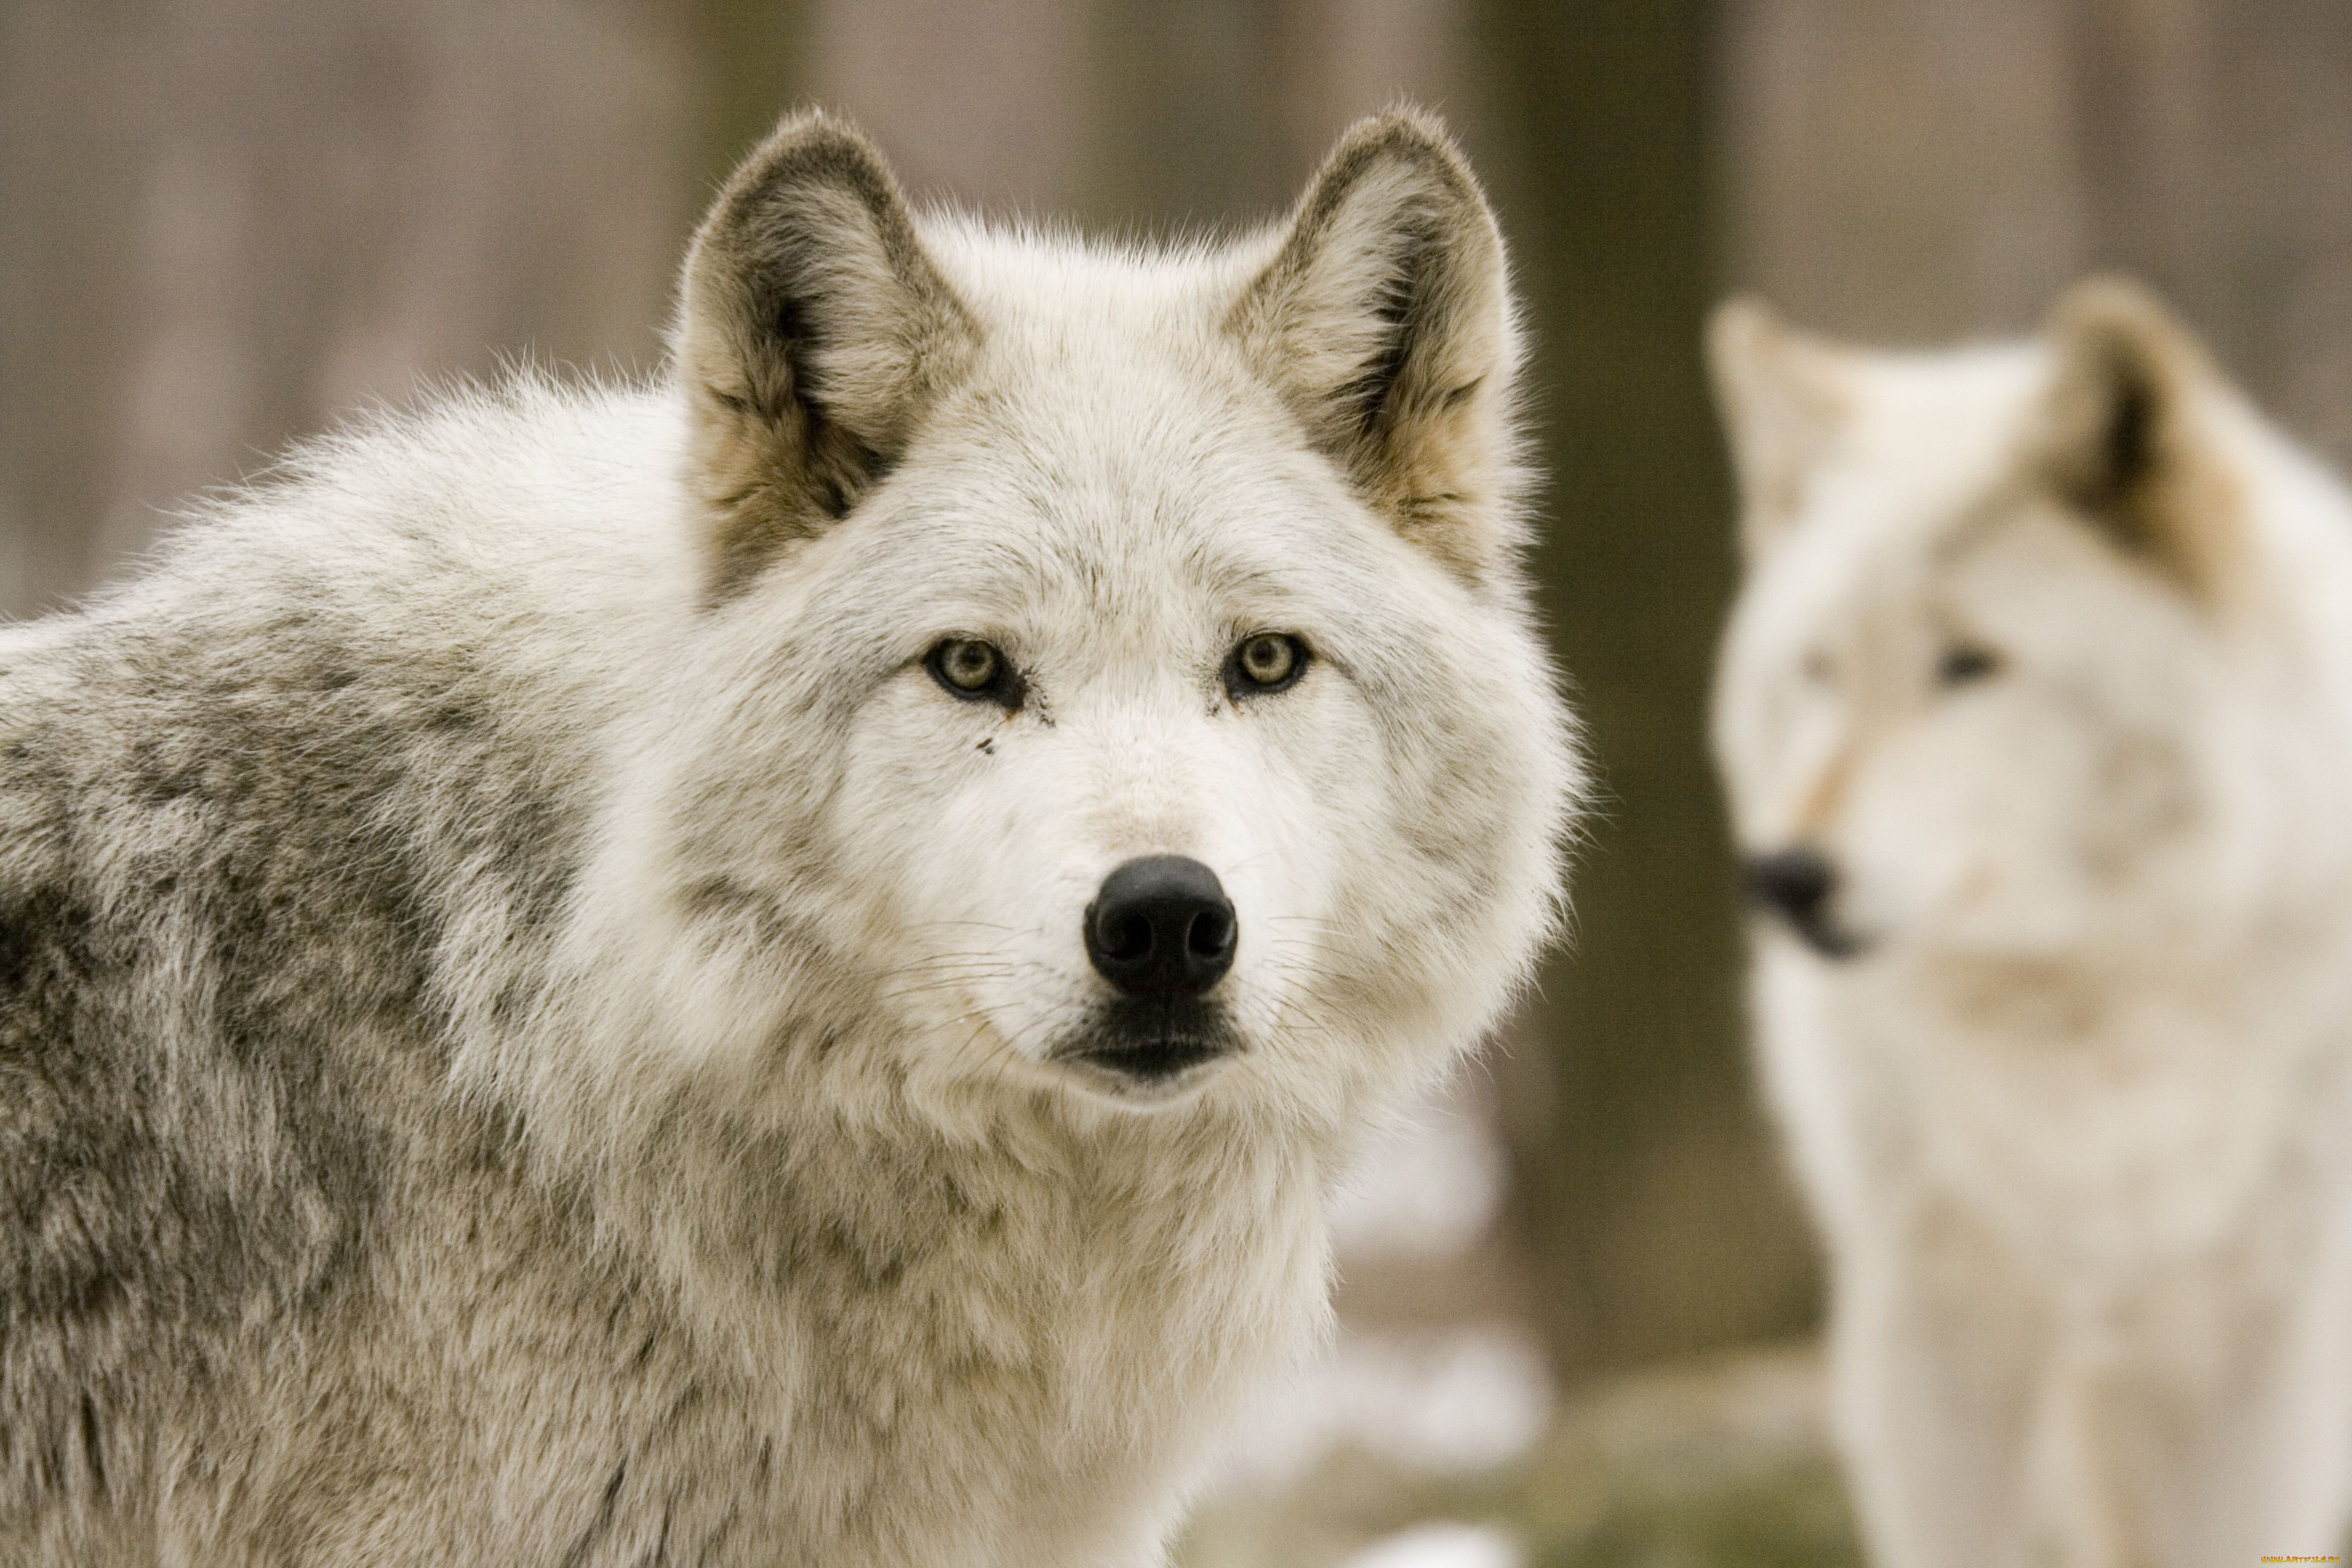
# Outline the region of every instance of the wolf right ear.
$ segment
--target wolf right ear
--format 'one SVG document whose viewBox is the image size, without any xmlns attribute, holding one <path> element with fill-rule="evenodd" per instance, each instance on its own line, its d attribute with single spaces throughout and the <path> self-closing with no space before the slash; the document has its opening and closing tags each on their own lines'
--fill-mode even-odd
<svg viewBox="0 0 2352 1568">
<path fill-rule="evenodd" d="M 1765 553 L 1795 518 L 1805 482 L 1832 444 L 1850 414 L 1850 352 L 1787 326 L 1769 307 L 1751 298 L 1734 298 L 1717 306 L 1706 328 L 1706 357 L 1719 410 L 1727 430 L 1740 504 L 1742 552 L 1752 563 Z"/>
<path fill-rule="evenodd" d="M 2074 287 L 2053 309 L 2047 327 L 2055 363 L 2050 392 L 2032 439 L 2027 461 L 2050 489 L 2127 553 L 2148 563 L 2200 599 L 2213 601 L 2229 589 L 2242 533 L 2235 486 L 2196 415 L 2200 393 L 2223 385 L 2221 374 L 2189 331 L 2144 287 L 2118 278 L 2095 278 Z"/>
<path fill-rule="evenodd" d="M 898 185 L 876 151 L 855 130 L 819 111 L 791 117 L 731 174 L 695 237 L 686 262 L 674 353 L 690 405 L 695 483 L 708 510 L 712 596 L 724 597 L 790 542 L 821 532 L 898 458 L 925 407 L 967 365 L 980 336 L 974 321 L 922 247 Z"/>
<path fill-rule="evenodd" d="M 1226 328 L 1284 395 L 1311 441 L 1403 535 L 1475 584 L 1512 548 L 1517 534 L 1510 502 L 1517 482 L 1511 403 L 1519 347 L 1499 229 L 1474 175 L 1438 122 L 1417 111 L 1397 110 L 1361 121 L 1344 136 L 1298 205 L 1282 243 L 1234 304 Z"/>
</svg>

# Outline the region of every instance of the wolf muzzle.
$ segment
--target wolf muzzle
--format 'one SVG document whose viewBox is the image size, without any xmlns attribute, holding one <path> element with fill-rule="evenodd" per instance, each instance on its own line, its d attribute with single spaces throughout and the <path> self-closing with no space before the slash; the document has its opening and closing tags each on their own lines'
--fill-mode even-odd
<svg viewBox="0 0 2352 1568">
<path fill-rule="evenodd" d="M 1832 958 L 1848 958 L 1859 952 L 1864 943 L 1837 923 L 1831 908 L 1838 881 L 1836 868 L 1817 850 L 1800 847 L 1748 858 L 1742 868 L 1745 892 L 1752 903 L 1780 917 L 1801 940 L 1822 955 Z"/>
<path fill-rule="evenodd" d="M 1160 1085 L 1240 1048 L 1241 1043 L 1213 992 L 1232 968 L 1238 940 L 1237 914 L 1212 868 L 1188 857 L 1160 856 L 1129 860 L 1110 872 L 1084 917 L 1083 939 L 1090 963 L 1119 994 L 1098 1009 L 1088 1026 L 1054 1054 L 1059 1059 L 1082 1063 L 1136 1087 Z"/>
</svg>

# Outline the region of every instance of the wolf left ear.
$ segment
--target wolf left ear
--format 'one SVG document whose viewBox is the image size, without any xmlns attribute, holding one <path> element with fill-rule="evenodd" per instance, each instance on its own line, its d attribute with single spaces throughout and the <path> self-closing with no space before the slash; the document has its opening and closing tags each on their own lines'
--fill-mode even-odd
<svg viewBox="0 0 2352 1568">
<path fill-rule="evenodd" d="M 686 262 L 674 353 L 690 405 L 695 480 L 708 510 L 713 597 L 724 597 L 786 544 L 821 532 L 898 458 L 927 405 L 967 364 L 980 335 L 972 319 L 922 247 L 900 190 L 879 155 L 856 132 L 821 111 L 790 118 L 731 174 L 695 237 Z"/>
<path fill-rule="evenodd" d="M 1309 437 L 1404 536 L 1474 583 L 1508 553 L 1518 535 L 1510 502 L 1517 478 L 1510 411 L 1519 346 L 1499 229 L 1477 183 L 1449 137 L 1432 117 L 1401 110 L 1360 122 L 1344 136 L 1302 198 L 1278 249 L 1235 301 L 1226 326 L 1282 393 Z"/>
<path fill-rule="evenodd" d="M 2126 552 L 2148 562 L 2198 597 L 2211 600 L 2228 589 L 2241 536 L 2239 501 L 2228 470 L 2199 416 L 2199 400 L 2222 385 L 2221 376 L 2196 340 L 2147 289 L 2125 279 L 2095 278 L 2070 289 L 2052 312 L 2048 331 L 2055 363 L 2050 391 L 2028 452 L 2029 467 L 2063 502 L 2102 531 Z"/>
<path fill-rule="evenodd" d="M 1796 520 L 1810 479 L 1850 421 L 1854 352 L 1791 327 L 1762 301 L 1741 296 L 1717 305 L 1705 334 L 1707 366 L 1730 449 L 1740 507 L 1740 543 L 1750 564 L 1762 557 Z"/>
</svg>

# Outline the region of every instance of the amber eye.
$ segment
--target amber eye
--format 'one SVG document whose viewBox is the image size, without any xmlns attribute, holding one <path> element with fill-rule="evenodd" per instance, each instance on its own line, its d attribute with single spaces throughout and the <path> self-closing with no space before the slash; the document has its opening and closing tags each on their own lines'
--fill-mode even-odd
<svg viewBox="0 0 2352 1568">
<path fill-rule="evenodd" d="M 1000 649 L 986 641 L 968 638 L 948 638 L 936 645 L 926 658 L 925 665 L 937 682 L 953 695 L 964 700 L 994 701 L 1008 708 L 1018 707 L 1021 693 L 1019 679 Z"/>
<path fill-rule="evenodd" d="M 1308 654 L 1301 640 L 1286 633 L 1261 632 L 1244 638 L 1229 655 L 1224 674 L 1228 694 L 1236 699 L 1281 691 L 1295 684 L 1303 674 L 1308 661 Z"/>
<path fill-rule="evenodd" d="M 1936 675 L 1938 684 L 1948 687 L 1963 685 L 1983 679 L 1996 673 L 2000 666 L 1999 657 L 1985 648 L 1965 645 L 1955 645 L 1942 651 L 1937 662 Z"/>
</svg>

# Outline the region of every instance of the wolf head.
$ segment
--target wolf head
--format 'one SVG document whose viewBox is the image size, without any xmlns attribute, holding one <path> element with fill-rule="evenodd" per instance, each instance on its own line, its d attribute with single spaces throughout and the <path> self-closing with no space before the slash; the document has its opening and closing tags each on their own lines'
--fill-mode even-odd
<svg viewBox="0 0 2352 1568">
<path fill-rule="evenodd" d="M 2100 280 L 2070 294 L 2034 342 L 1923 354 L 1865 353 L 1797 333 L 1744 301 L 1722 308 L 1708 345 L 1739 479 L 1748 575 L 1720 662 L 1715 736 L 1756 899 L 1818 952 L 1840 959 L 1887 949 L 2048 958 L 2246 927 L 2265 890 L 2296 884 L 2290 825 L 2306 824 L 2327 768 L 2310 658 L 2267 564 L 2297 510 L 2336 517 L 2325 480 L 2255 420 L 2189 337 L 2141 289 Z"/>
<path fill-rule="evenodd" d="M 809 1071 L 855 1077 L 940 1103 L 1005 1089 L 1141 1107 L 1233 1091 L 1328 1107 L 1368 1078 L 1440 1061 L 1490 1021 L 1556 921 L 1559 842 L 1575 778 L 1568 726 L 1526 606 L 1511 412 L 1517 338 L 1496 225 L 1458 153 L 1430 121 L 1394 113 L 1350 132 L 1285 226 L 1235 243 L 1145 254 L 910 210 L 870 145 L 825 116 L 790 120 L 728 183 L 692 245 L 675 341 L 690 518 L 705 587 L 654 710 L 623 749 L 624 798 L 582 892 L 578 984 L 629 990 L 646 1051 L 804 1088 Z"/>
</svg>

